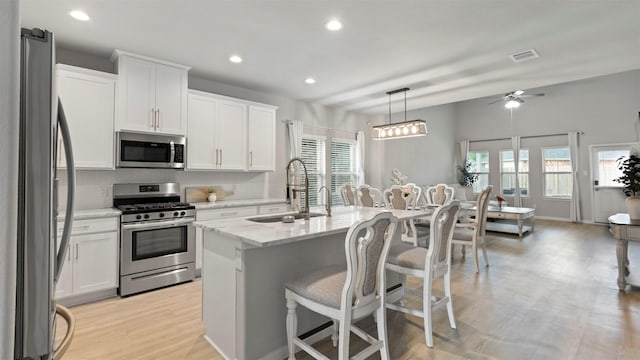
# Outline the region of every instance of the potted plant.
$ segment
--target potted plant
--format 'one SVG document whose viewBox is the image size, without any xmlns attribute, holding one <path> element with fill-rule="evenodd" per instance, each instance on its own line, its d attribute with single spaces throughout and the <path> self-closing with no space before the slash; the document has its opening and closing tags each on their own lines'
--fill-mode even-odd
<svg viewBox="0 0 640 360">
<path fill-rule="evenodd" d="M 471 165 L 472 167 L 472 162 L 466 161 L 464 165 L 457 165 L 458 175 L 458 183 L 462 186 L 467 187 L 471 187 L 478 179 L 478 175 L 470 173 Z"/>
<path fill-rule="evenodd" d="M 217 198 L 215 192 L 216 194 L 216 189 L 212 187 L 209 187 L 207 190 L 209 195 L 208 196 L 208 201 L 211 202 L 215 202 Z"/>
<path fill-rule="evenodd" d="M 637 154 L 630 154 L 628 158 L 623 157 L 617 158 L 618 169 L 622 171 L 622 175 L 614 180 L 614 181 L 623 185 L 623 191 L 627 197 L 625 202 L 629 215 L 631 219 L 640 219 L 640 156 Z"/>
</svg>

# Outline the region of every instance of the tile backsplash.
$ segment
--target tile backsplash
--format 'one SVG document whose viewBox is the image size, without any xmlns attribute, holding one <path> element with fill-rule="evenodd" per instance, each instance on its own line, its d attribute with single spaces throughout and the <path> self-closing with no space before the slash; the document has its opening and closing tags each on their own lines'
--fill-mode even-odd
<svg viewBox="0 0 640 360">
<path fill-rule="evenodd" d="M 117 169 L 115 170 L 78 170 L 76 174 L 76 194 L 75 203 L 78 210 L 105 208 L 112 206 L 113 198 L 113 184 L 120 183 L 148 183 L 176 182 L 180 184 L 182 201 L 185 196 L 185 186 L 207 186 L 215 184 L 235 193 L 230 199 L 238 200 L 249 199 L 259 199 L 269 197 L 270 173 L 221 173 L 202 171 L 185 171 L 158 169 Z M 59 169 L 58 176 L 60 180 L 59 187 L 59 210 L 66 208 L 67 184 L 66 172 Z"/>
</svg>

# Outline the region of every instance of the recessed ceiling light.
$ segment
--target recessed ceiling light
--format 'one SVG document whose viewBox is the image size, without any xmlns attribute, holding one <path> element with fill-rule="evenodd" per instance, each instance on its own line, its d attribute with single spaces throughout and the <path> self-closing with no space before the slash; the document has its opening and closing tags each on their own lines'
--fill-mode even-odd
<svg viewBox="0 0 640 360">
<path fill-rule="evenodd" d="M 90 19 L 90 17 L 84 12 L 80 10 L 72 10 L 74 11 L 70 11 L 69 14 L 70 16 L 77 20 L 84 21 L 89 21 Z"/>
<path fill-rule="evenodd" d="M 313 78 L 309 77 L 310 78 L 306 78 L 305 81 L 306 84 L 313 84 L 317 81 Z"/>
<path fill-rule="evenodd" d="M 331 31 L 337 31 L 341 29 L 342 29 L 343 26 L 341 22 L 337 20 L 334 19 L 326 23 L 326 28 Z"/>
<path fill-rule="evenodd" d="M 244 60 L 239 56 L 237 55 L 233 55 L 229 57 L 229 61 L 233 63 L 240 63 Z"/>
</svg>

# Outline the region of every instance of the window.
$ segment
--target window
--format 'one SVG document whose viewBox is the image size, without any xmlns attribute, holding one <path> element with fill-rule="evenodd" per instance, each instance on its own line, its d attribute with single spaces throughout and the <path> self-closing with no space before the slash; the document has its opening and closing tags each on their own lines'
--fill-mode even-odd
<svg viewBox="0 0 640 360">
<path fill-rule="evenodd" d="M 622 184 L 612 181 L 622 175 L 622 171 L 617 168 L 617 160 L 622 157 L 628 158 L 630 154 L 630 150 L 605 150 L 603 151 L 598 151 L 598 174 L 599 186 L 607 186 L 622 187 Z"/>
<path fill-rule="evenodd" d="M 332 204 L 343 204 L 340 189 L 343 185 L 349 183 L 356 184 L 355 151 L 356 142 L 351 140 L 341 139 L 332 139 L 330 152 L 331 166 L 331 182 Z M 320 201 L 324 203 L 325 196 L 323 193 Z"/>
<path fill-rule="evenodd" d="M 471 164 L 469 172 L 478 176 L 478 180 L 473 184 L 473 189 L 474 193 L 479 193 L 485 188 L 489 185 L 489 154 L 486 150 L 481 152 L 468 152 L 467 159 Z"/>
<path fill-rule="evenodd" d="M 513 150 L 502 150 L 500 154 L 501 184 L 501 193 L 505 195 L 515 195 L 516 188 L 515 177 L 515 172 L 514 155 Z M 520 192 L 520 196 L 528 196 L 529 184 L 529 179 L 528 175 L 529 169 L 529 164 L 528 149 L 520 149 L 519 152 L 518 176 Z"/>
<path fill-rule="evenodd" d="M 557 148 L 543 148 L 544 193 L 544 197 L 563 198 L 572 198 L 572 173 L 570 151 L 568 147 L 559 147 Z M 600 161 L 601 166 L 606 166 L 612 163 L 607 161 Z M 612 159 L 613 168 L 617 169 L 615 166 L 615 159 Z"/>
<path fill-rule="evenodd" d="M 307 171 L 309 178 L 309 206 L 315 206 L 319 205 L 318 198 L 318 194 L 319 188 L 325 184 L 325 178 L 326 174 L 325 167 L 325 138 L 321 137 L 304 136 L 302 140 L 302 153 L 301 158 L 306 165 Z M 300 202 L 301 206 L 304 206 L 304 193 L 302 193 L 300 197 Z M 300 178 L 304 183 L 304 172 Z M 292 172 L 295 165 L 292 165 Z"/>
</svg>

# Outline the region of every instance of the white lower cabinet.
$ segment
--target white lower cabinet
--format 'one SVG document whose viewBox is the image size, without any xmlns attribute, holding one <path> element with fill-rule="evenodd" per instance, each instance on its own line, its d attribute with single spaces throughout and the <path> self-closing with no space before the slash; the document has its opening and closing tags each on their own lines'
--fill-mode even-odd
<svg viewBox="0 0 640 360">
<path fill-rule="evenodd" d="M 118 218 L 103 218 L 99 219 L 78 220 L 74 221 L 70 244 L 61 275 L 56 287 L 55 296 L 57 300 L 73 296 L 84 295 L 100 291 L 118 288 Z M 58 223 L 58 238 L 62 231 L 62 223 Z"/>
<path fill-rule="evenodd" d="M 236 207 L 220 209 L 207 209 L 197 210 L 196 217 L 196 221 L 204 221 L 220 219 L 242 217 L 256 215 L 258 214 L 258 207 L 254 206 L 248 206 L 244 207 Z M 202 266 L 203 233 L 203 230 L 198 228 L 196 232 L 196 262 L 195 266 L 196 270 L 196 274 L 200 274 Z"/>
</svg>

